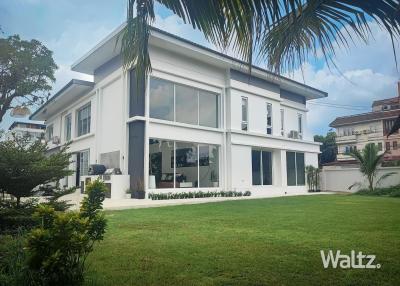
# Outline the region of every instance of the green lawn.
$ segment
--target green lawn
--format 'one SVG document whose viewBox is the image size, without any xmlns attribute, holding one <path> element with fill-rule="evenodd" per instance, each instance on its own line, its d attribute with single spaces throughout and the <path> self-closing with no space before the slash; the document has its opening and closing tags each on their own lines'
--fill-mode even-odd
<svg viewBox="0 0 400 286">
<path fill-rule="evenodd" d="M 88 259 L 87 285 L 323 285 L 395 285 L 400 283 L 400 198 L 369 197 L 346 195 L 320 195 L 310 196 L 234 201 L 194 205 L 107 212 L 108 226 L 106 237 L 104 241 L 96 245 L 95 250 Z M 321 249 L 339 250 L 347 254 L 353 249 L 364 253 L 377 255 L 377 262 L 382 265 L 381 269 L 371 270 L 359 269 L 353 270 L 323 269 L 320 254 Z"/>
</svg>

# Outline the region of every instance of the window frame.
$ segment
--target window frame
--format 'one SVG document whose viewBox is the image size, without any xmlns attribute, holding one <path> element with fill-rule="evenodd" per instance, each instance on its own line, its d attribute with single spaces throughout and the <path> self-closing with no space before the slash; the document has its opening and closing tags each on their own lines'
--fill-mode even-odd
<svg viewBox="0 0 400 286">
<path fill-rule="evenodd" d="M 266 102 L 266 113 L 267 117 L 266 132 L 269 135 L 273 135 L 273 108 L 272 103 L 268 102 Z M 268 124 L 268 120 L 270 119 L 270 124 Z"/>
<path fill-rule="evenodd" d="M 305 154 L 304 152 L 290 151 L 286 151 L 286 168 L 287 186 L 291 187 L 294 186 L 304 186 L 306 185 L 305 180 L 305 171 L 304 174 L 304 184 L 299 184 L 298 181 L 298 166 L 297 162 L 298 158 L 298 154 L 302 154 L 303 156 L 303 170 L 305 170 Z M 294 155 L 294 161 L 295 169 L 294 167 L 295 172 L 295 176 L 296 182 L 294 185 L 289 185 L 288 180 L 289 175 L 288 168 L 288 153 L 293 153 Z"/>
<path fill-rule="evenodd" d="M 51 141 L 54 136 L 54 124 L 49 124 L 51 125 L 46 126 L 45 136 L 45 140 L 49 142 L 50 141 Z M 51 129 L 51 134 L 50 132 Z"/>
<path fill-rule="evenodd" d="M 254 184 L 253 176 L 253 161 L 252 162 L 252 186 L 272 186 L 274 182 L 273 173 L 273 152 L 268 150 L 257 148 L 252 148 L 251 150 L 252 154 L 251 158 L 253 159 L 253 151 L 255 152 L 259 152 L 259 166 L 260 184 Z M 264 153 L 268 153 L 270 158 L 270 167 L 271 183 L 269 184 L 264 184 L 265 179 L 264 176 L 264 168 L 263 159 Z"/>
<path fill-rule="evenodd" d="M 303 134 L 303 114 L 299 113 L 298 114 L 297 118 L 298 124 L 298 132 L 299 136 L 302 136 Z"/>
<path fill-rule="evenodd" d="M 76 110 L 76 137 L 80 137 L 86 135 L 86 134 L 90 134 L 91 130 L 91 102 L 89 102 Z M 87 108 L 88 108 L 88 116 L 86 119 L 88 118 L 89 119 L 87 125 L 87 131 L 88 132 L 79 134 L 80 130 L 80 123 L 82 120 L 80 117 L 80 113 Z M 82 126 L 82 131 L 83 129 L 83 124 Z"/>
<path fill-rule="evenodd" d="M 203 89 L 186 84 L 181 83 L 155 76 L 149 76 L 149 82 L 150 86 L 153 79 L 164 81 L 167 82 L 173 86 L 173 120 L 159 118 L 151 116 L 151 88 L 148 89 L 149 103 L 149 117 L 153 119 L 166 121 L 167 122 L 173 122 L 179 124 L 184 124 L 201 127 L 210 128 L 221 129 L 221 111 L 222 113 L 221 105 L 221 93 L 205 89 Z M 194 89 L 196 95 L 197 101 L 196 103 L 197 107 L 197 121 L 195 124 L 182 122 L 183 121 L 177 121 L 177 99 L 176 101 L 177 86 L 180 86 L 186 88 Z M 200 116 L 200 97 L 201 92 L 212 94 L 216 97 L 216 108 L 217 112 L 216 119 L 216 127 L 201 124 Z"/>
<path fill-rule="evenodd" d="M 285 122 L 284 117 L 285 113 L 283 108 L 280 109 L 281 123 L 281 136 L 284 136 L 285 132 L 284 130 L 285 128 Z"/>
<path fill-rule="evenodd" d="M 66 115 L 65 114 L 64 121 L 64 140 L 67 142 L 71 140 L 72 138 L 72 114 L 70 113 Z M 69 120 L 69 125 L 68 123 Z"/>
<path fill-rule="evenodd" d="M 79 152 L 80 159 L 79 162 L 79 175 L 80 177 L 84 176 L 88 176 L 88 174 L 90 163 L 90 149 L 85 149 L 80 151 Z M 83 171 L 82 165 L 83 167 L 83 154 L 86 153 L 87 153 L 87 174 L 83 174 L 82 169 Z"/>
<path fill-rule="evenodd" d="M 248 131 L 249 115 L 249 110 L 248 105 L 249 107 L 248 101 L 248 97 L 244 96 L 241 96 L 241 130 L 244 131 Z M 243 107 L 245 107 L 246 114 L 245 119 L 247 120 L 244 120 Z M 246 104 L 243 104 L 244 103 Z"/>
</svg>

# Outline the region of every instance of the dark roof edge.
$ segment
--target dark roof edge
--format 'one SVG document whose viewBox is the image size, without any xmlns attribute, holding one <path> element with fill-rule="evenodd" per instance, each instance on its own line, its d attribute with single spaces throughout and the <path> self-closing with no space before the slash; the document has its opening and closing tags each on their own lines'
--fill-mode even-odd
<svg viewBox="0 0 400 286">
<path fill-rule="evenodd" d="M 49 104 L 55 99 L 61 95 L 62 95 L 64 91 L 68 89 L 70 86 L 75 85 L 84 85 L 89 87 L 93 87 L 94 86 L 94 82 L 91 82 L 83 80 L 75 79 L 73 79 L 70 81 L 64 86 L 48 100 L 42 105 L 32 114 L 29 117 L 30 120 L 46 107 Z"/>
<path fill-rule="evenodd" d="M 366 122 L 373 121 L 377 120 L 377 118 L 368 119 L 360 121 L 356 121 L 347 123 L 339 124 L 334 124 L 335 121 L 339 119 L 350 118 L 366 115 L 374 114 L 379 113 L 386 113 L 396 111 L 394 110 L 387 110 L 383 111 L 375 111 L 363 113 L 346 116 L 338 117 L 329 124 L 330 127 L 342 126 L 346 125 L 350 125 L 356 123 Z M 382 119 L 384 118 L 380 118 L 378 119 Z"/>
</svg>

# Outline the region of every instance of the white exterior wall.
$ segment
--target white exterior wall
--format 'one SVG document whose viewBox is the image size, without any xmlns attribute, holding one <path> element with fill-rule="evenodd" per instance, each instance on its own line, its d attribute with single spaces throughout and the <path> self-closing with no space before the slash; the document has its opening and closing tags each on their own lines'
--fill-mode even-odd
<svg viewBox="0 0 400 286">
<path fill-rule="evenodd" d="M 320 176 L 321 180 L 321 189 L 324 191 L 353 192 L 363 188 L 367 188 L 368 184 L 366 178 L 362 176 L 362 175 L 358 168 L 354 167 L 327 166 L 323 168 Z M 389 177 L 382 181 L 380 185 L 382 187 L 387 187 L 396 185 L 400 184 L 400 167 L 387 167 L 383 168 L 379 168 L 377 174 L 376 179 L 387 173 L 395 172 L 395 174 Z M 347 188 L 356 183 L 361 183 L 361 186 L 355 187 L 350 190 Z"/>
</svg>

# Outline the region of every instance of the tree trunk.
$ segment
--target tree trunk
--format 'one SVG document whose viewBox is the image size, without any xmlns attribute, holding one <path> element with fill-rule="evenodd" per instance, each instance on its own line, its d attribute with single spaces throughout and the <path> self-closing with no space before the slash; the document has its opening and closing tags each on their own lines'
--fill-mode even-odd
<svg viewBox="0 0 400 286">
<path fill-rule="evenodd" d="M 373 184 L 373 177 L 368 177 L 369 185 L 369 189 L 370 191 L 374 191 Z"/>
<path fill-rule="evenodd" d="M 17 206 L 18 208 L 20 205 L 20 197 L 16 197 L 17 202 L 16 200 Z"/>
</svg>

